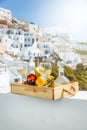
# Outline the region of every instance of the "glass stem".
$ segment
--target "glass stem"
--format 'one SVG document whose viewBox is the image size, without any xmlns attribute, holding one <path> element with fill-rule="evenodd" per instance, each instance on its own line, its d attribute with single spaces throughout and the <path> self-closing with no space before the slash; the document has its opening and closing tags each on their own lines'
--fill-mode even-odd
<svg viewBox="0 0 87 130">
<path fill-rule="evenodd" d="M 23 74 L 22 76 L 22 84 L 23 82 Z"/>
</svg>

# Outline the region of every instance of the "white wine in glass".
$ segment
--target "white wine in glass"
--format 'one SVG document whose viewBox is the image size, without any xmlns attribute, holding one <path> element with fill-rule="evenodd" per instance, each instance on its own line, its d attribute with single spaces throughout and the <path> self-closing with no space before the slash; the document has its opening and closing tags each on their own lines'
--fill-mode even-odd
<svg viewBox="0 0 87 130">
<path fill-rule="evenodd" d="M 26 69 L 19 69 L 17 70 L 20 75 L 26 76 L 28 74 L 28 70 Z"/>
<path fill-rule="evenodd" d="M 46 79 L 50 76 L 52 69 L 51 63 L 49 62 L 41 62 L 39 65 L 39 70 L 42 76 Z"/>
<path fill-rule="evenodd" d="M 17 70 L 18 72 L 22 77 L 22 83 L 24 80 L 24 78 L 25 80 L 28 74 L 29 70 L 28 64 L 25 62 L 18 62 L 17 66 Z"/>
</svg>

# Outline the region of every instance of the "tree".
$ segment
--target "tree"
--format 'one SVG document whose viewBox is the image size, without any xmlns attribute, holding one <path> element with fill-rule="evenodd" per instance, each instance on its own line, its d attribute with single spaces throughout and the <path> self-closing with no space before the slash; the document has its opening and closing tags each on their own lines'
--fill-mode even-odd
<svg viewBox="0 0 87 130">
<path fill-rule="evenodd" d="M 18 22 L 16 18 L 12 18 L 12 22 L 13 24 L 17 24 Z"/>
</svg>

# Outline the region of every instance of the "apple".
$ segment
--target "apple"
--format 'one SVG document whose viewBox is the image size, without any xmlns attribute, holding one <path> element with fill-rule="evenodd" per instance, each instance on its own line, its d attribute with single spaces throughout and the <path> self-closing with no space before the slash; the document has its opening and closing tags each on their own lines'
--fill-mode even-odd
<svg viewBox="0 0 87 130">
<path fill-rule="evenodd" d="M 27 81 L 27 84 L 30 85 L 35 85 L 35 80 L 31 80 Z"/>
<path fill-rule="evenodd" d="M 27 77 L 27 84 L 31 85 L 35 85 L 35 80 L 37 79 L 35 74 L 29 74 Z"/>
<path fill-rule="evenodd" d="M 36 80 L 37 79 L 35 74 L 29 74 L 27 77 L 27 81 L 30 80 Z"/>
</svg>

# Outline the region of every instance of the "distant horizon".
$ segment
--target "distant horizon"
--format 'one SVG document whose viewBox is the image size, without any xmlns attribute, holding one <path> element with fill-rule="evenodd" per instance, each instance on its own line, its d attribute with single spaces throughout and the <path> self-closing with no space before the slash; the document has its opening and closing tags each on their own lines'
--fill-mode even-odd
<svg viewBox="0 0 87 130">
<path fill-rule="evenodd" d="M 51 0 L 37 0 L 37 3 L 36 0 L 15 0 L 11 1 L 7 0 L 0 0 L 0 6 L 1 8 L 5 8 L 11 10 L 12 14 L 12 16 L 18 19 L 24 19 L 29 22 L 32 22 L 39 25 L 40 27 L 45 28 L 53 28 L 57 27 L 58 29 L 67 33 L 72 34 L 73 38 L 74 39 L 79 42 L 87 42 L 87 15 L 86 17 L 87 11 L 87 1 L 85 0 L 55 0 L 55 2 Z"/>
</svg>

